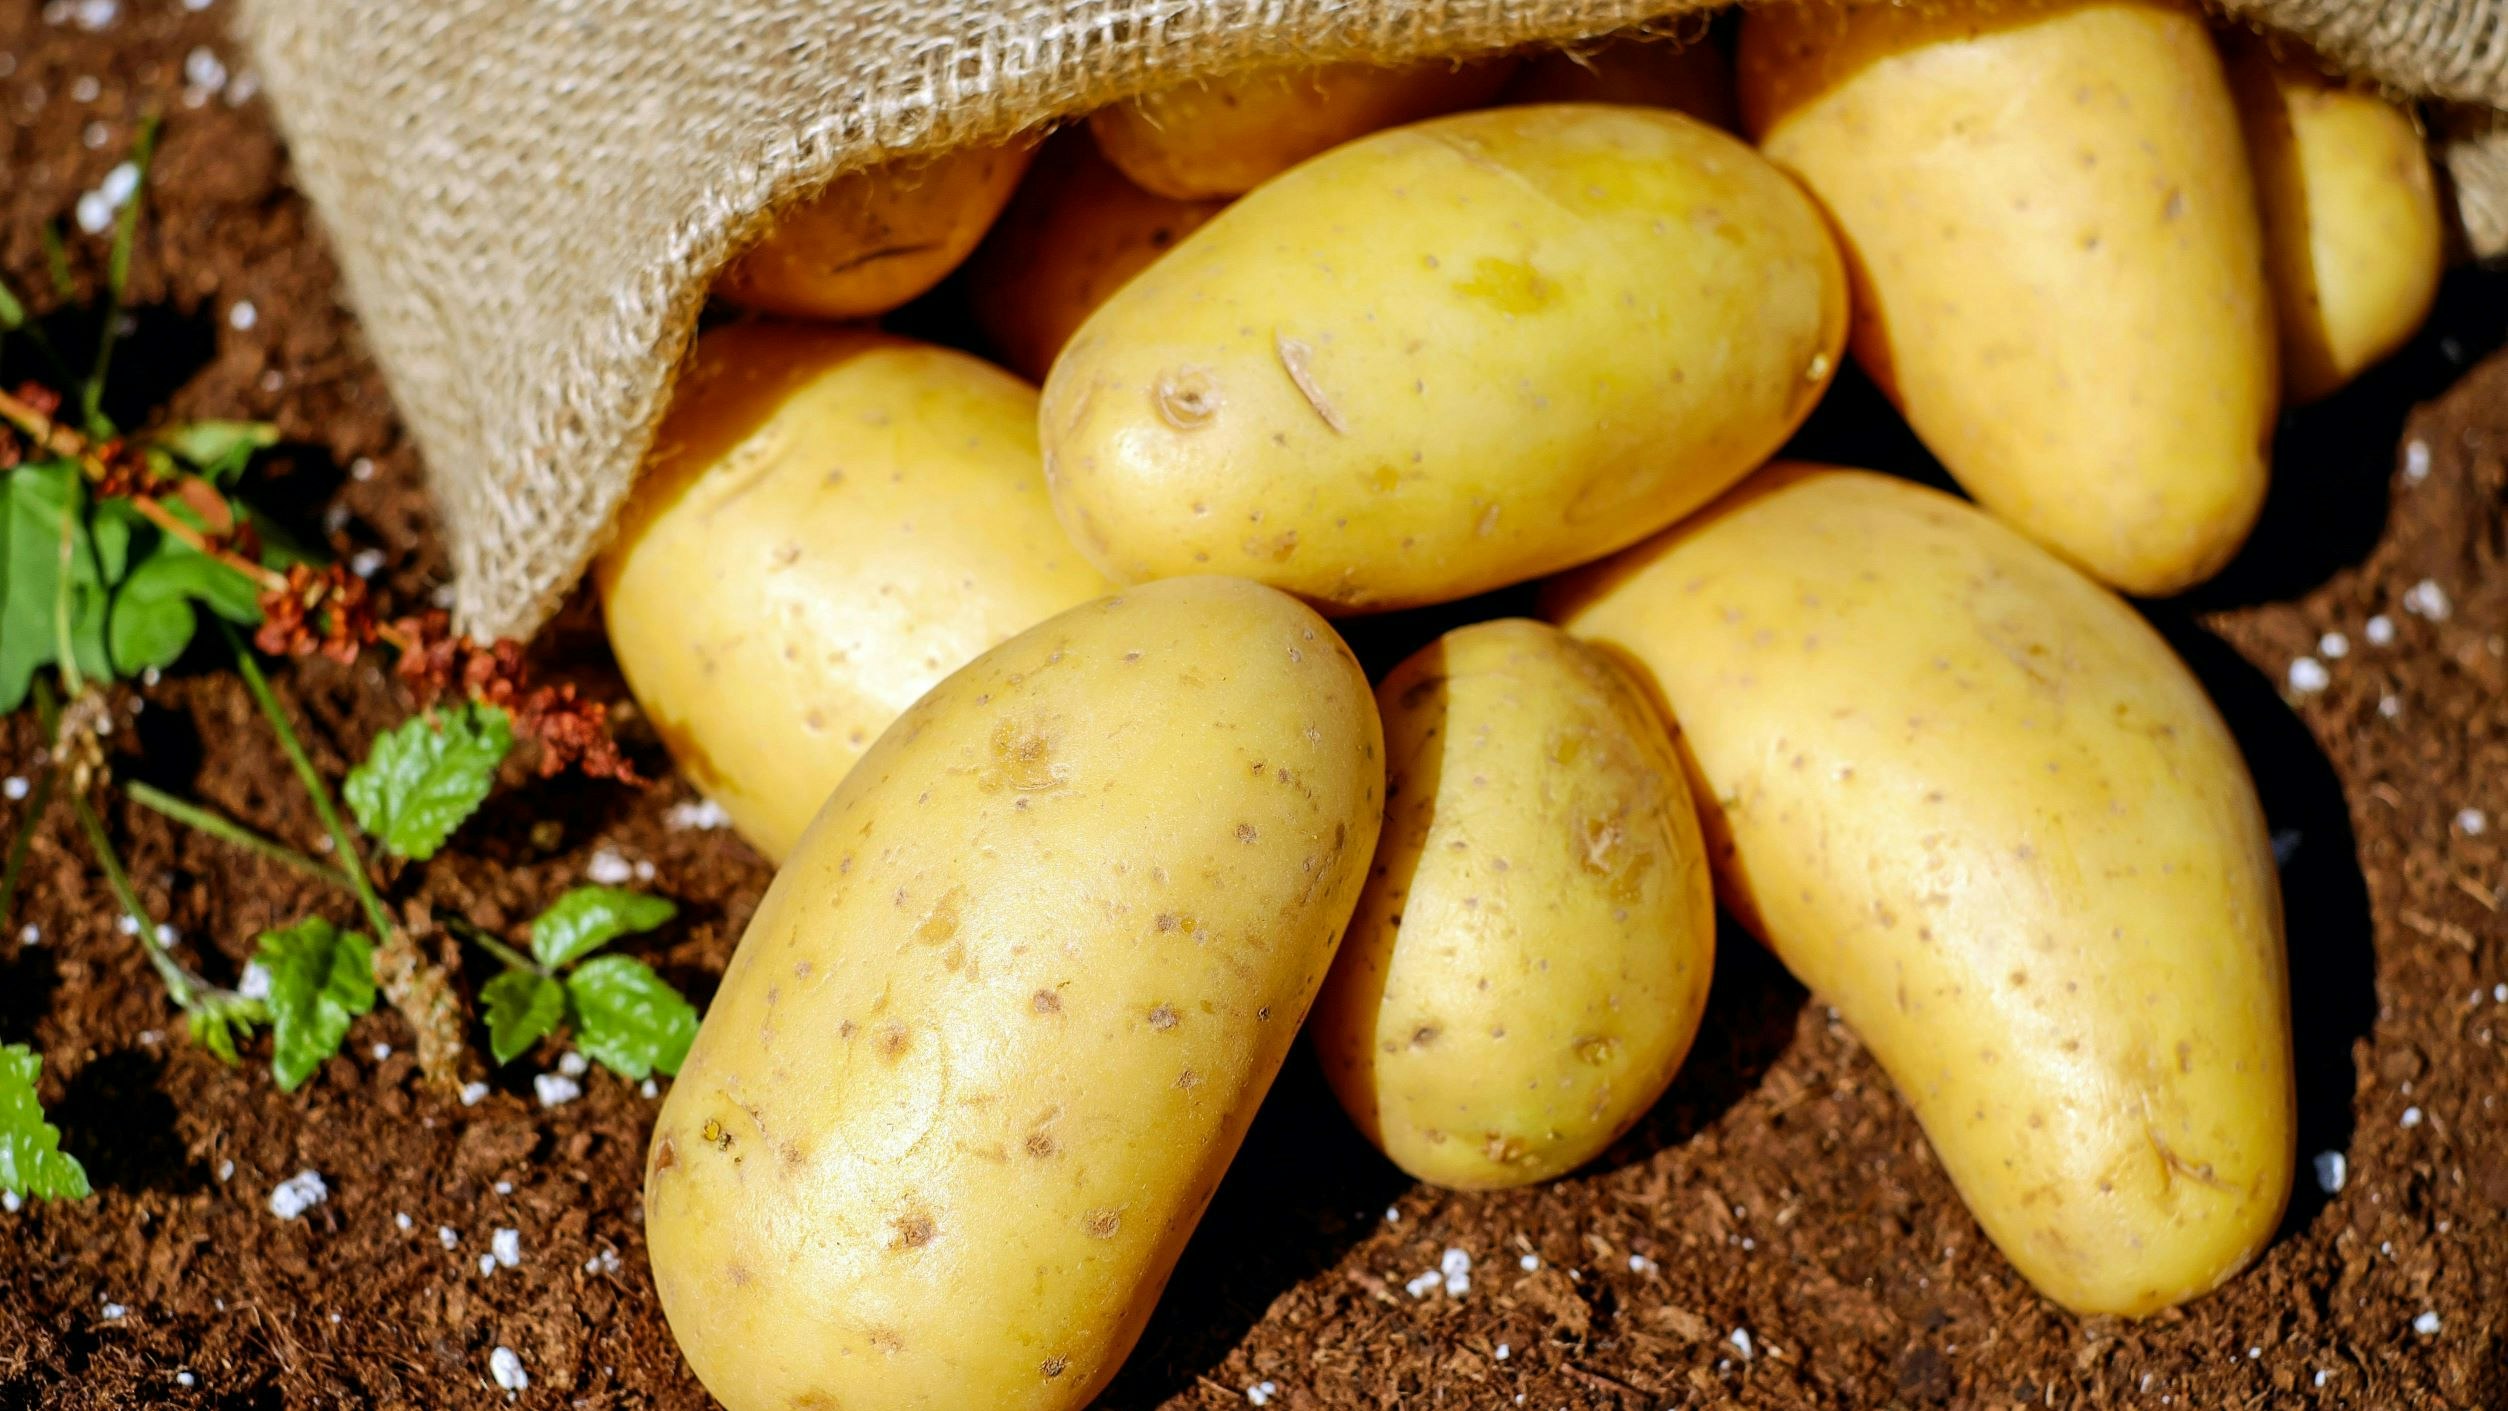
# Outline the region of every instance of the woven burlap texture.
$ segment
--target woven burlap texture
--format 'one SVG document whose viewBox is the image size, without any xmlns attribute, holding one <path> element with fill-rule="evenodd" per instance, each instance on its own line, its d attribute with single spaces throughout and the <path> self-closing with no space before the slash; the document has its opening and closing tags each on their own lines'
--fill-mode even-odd
<svg viewBox="0 0 2508 1411">
<path fill-rule="evenodd" d="M 1455 55 L 1600 34 L 1686 8 L 1679 0 L 701 0 L 246 0 L 243 26 L 292 148 L 298 179 L 327 224 L 354 308 L 425 460 L 455 564 L 459 620 L 479 634 L 527 636 L 552 614 L 584 570 L 633 482 L 714 272 L 778 209 L 843 172 L 881 160 L 1004 137 L 1165 84 L 1271 63 Z M 2508 105 L 2508 0 L 2240 0 L 2241 17 L 2309 40 L 2336 62 L 2400 91 L 2496 108 Z"/>
</svg>

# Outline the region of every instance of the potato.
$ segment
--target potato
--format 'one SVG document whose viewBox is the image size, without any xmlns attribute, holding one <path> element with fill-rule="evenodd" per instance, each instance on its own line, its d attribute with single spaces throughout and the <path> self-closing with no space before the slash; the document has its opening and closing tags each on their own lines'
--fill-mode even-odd
<svg viewBox="0 0 2508 1411">
<path fill-rule="evenodd" d="M 1376 691 L 1386 730 L 1388 815 L 1371 876 L 1310 1026 L 1329 1082 L 1360 1127 L 1403 1169 L 1428 1182 L 1460 1188 L 1508 1187 L 1561 1175 L 1594 1157 L 1638 1119 L 1669 1084 L 1696 1034 L 1712 972 L 1715 906 L 1695 813 L 1671 742 L 1653 707 L 1612 662 L 1543 624 L 1513 619 L 1455 629 L 1401 664 Z"/>
<path fill-rule="evenodd" d="M 1393 69 L 1357 62 L 1259 70 L 1169 88 L 1098 111 L 1089 118 L 1090 131 L 1108 160 L 1141 189 L 1177 200 L 1237 196 L 1321 152 L 1380 129 L 1480 105 L 1490 99 L 1512 75 L 1516 60 L 1499 58 L 1465 63 L 1439 59 Z"/>
<path fill-rule="evenodd" d="M 973 317 L 1010 366 L 1040 381 L 1064 344 L 1099 303 L 1226 205 L 1223 201 L 1181 201 L 1144 192 L 1109 165 L 1083 133 L 1051 141 L 990 236 L 968 264 L 965 284 Z"/>
<path fill-rule="evenodd" d="M 685 775 L 726 810 L 743 836 L 772 858 L 781 858 L 857 757 L 894 717 L 942 677 L 1028 626 L 1113 588 L 1070 548 L 1046 501 L 1034 435 L 1035 392 L 1014 378 L 960 353 L 867 333 L 747 323 L 702 337 L 640 482 L 595 570 L 617 663 Z"/>
<path fill-rule="evenodd" d="M 715 294 L 746 309 L 793 317 L 832 320 L 864 319 L 897 308 L 934 287 L 973 251 L 1011 195 L 1032 155 L 1032 144 L 1024 141 L 1005 146 L 967 148 L 925 160 L 875 167 L 840 177 L 822 192 L 782 212 L 766 237 L 733 260 L 717 279 Z"/>
<path fill-rule="evenodd" d="M 2147 0 L 1953 0 L 1921 6 L 1817 0 L 1753 7 L 1742 23 L 1738 82 L 1746 121 L 1770 157 L 1800 177 L 1830 212 L 1856 275 L 1855 354 L 1953 474 L 1986 507 L 2108 583 L 2139 594 L 2168 594 L 2210 577 L 2241 544 L 2262 505 L 2276 404 L 2275 336 L 2253 195 L 2233 105 L 2212 41 L 2195 9 Z"/>
<path fill-rule="evenodd" d="M 645 1186 L 646 1227 L 657 1291 L 689 1364 L 729 1411 L 817 1408 L 1068 1411 L 1087 1405 L 1127 1353 L 1299 1027 L 1363 883 L 1381 812 L 1381 734 L 1364 675 L 1329 627 L 1291 599 L 1243 581 L 1203 578 L 1158 584 L 1071 610 L 986 653 L 928 693 L 887 731 L 829 801 L 759 905 L 656 1124 Z"/>
<path fill-rule="evenodd" d="M 1555 586 L 1546 608 L 1568 631 L 1637 665 L 1677 721 L 1723 898 L 1804 983 L 1841 1011 L 1914 1108 L 1947 1172 L 1990 1237 L 2043 1293 L 2080 1313 L 2149 1314 L 2214 1288 L 2272 1238 L 2292 1180 L 2295 1104 L 2280 893 L 2260 808 L 2237 745 L 2191 673 L 2126 605 L 1987 516 L 1946 494 L 1863 472 L 1795 466 L 1770 470 L 1687 524 Z"/>
<path fill-rule="evenodd" d="M 1731 59 L 1720 44 L 1705 35 L 1683 40 L 1630 34 L 1612 38 L 1589 50 L 1556 50 L 1529 60 L 1499 97 L 1506 103 L 1596 102 L 1669 108 L 1728 131 L 1738 128 Z"/>
<path fill-rule="evenodd" d="M 1841 353 L 1846 317 L 1844 273 L 1815 207 L 1780 173 L 1735 139 L 1679 115 L 1651 109 L 1566 105 L 1486 110 L 1381 133 L 1331 152 L 1237 202 L 1107 301 L 1066 348 L 1047 381 L 1040 421 L 1057 512 L 1084 552 L 1111 576 L 1128 581 L 1206 571 L 1254 578 L 1342 612 L 1431 604 L 1551 572 L 1630 543 L 1709 499 L 1772 453 L 1820 396 Z"/>
<path fill-rule="evenodd" d="M 2400 347 L 2418 329 L 2434 302 L 2444 263 L 2444 236 L 2429 156 L 2414 116 L 2370 89 L 2344 83 L 2296 57 L 2278 56 L 2251 35 L 2229 35 L 2222 41 L 2255 175 L 2272 286 L 2278 307 L 2284 390 L 2294 401 L 2321 398 Z"/>
</svg>

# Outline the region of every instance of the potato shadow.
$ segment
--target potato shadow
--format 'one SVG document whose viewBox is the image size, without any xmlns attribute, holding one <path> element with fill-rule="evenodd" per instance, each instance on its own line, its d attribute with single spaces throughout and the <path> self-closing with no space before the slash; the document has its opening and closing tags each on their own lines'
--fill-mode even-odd
<svg viewBox="0 0 2508 1411">
<path fill-rule="evenodd" d="M 2352 1049 L 2372 1031 L 2377 1009 L 2374 928 L 2368 890 L 2340 778 L 2310 732 L 2283 702 L 2272 681 L 2224 643 L 2182 616 L 2163 609 L 2153 620 L 2203 683 L 2236 737 L 2258 789 L 2280 866 L 2289 964 L 2300 1170 L 2282 1232 L 2304 1228 L 2326 1204 L 2326 1196 L 2306 1171 L 2315 1153 L 2346 1151 L 2354 1132 L 2356 1076 Z"/>
<path fill-rule="evenodd" d="M 190 1155 L 179 1138 L 177 1105 L 159 1086 L 164 1060 L 143 1050 L 129 1049 L 101 1055 L 67 1078 L 63 1099 L 50 1114 L 62 1132 L 62 1148 L 80 1159 L 93 1187 L 129 1192 L 152 1191 L 181 1194 L 205 1189 L 210 1182 L 205 1166 Z M 168 1036 L 168 1042 L 182 1042 L 179 1033 Z"/>
<path fill-rule="evenodd" d="M 1139 1344 L 1107 1390 L 1093 1404 L 1100 1411 L 1141 1411 L 1191 1390 L 1241 1342 L 1279 1295 L 1328 1269 L 1373 1229 L 1381 1209 L 1413 1183 L 1368 1143 L 1338 1106 L 1309 1047 L 1301 1043 L 1289 1058 L 1162 1296 Z"/>
<path fill-rule="evenodd" d="M 2364 561 L 2386 531 L 2390 493 L 2405 422 L 2416 405 L 2441 395 L 2481 356 L 2499 345 L 2508 323 L 2508 272 L 2469 267 L 2453 271 L 2443 282 L 2430 317 L 2411 343 L 2331 396 L 2286 412 L 2276 432 L 2271 487 L 2246 546 L 2219 575 L 2176 600 L 2189 610 L 2210 611 L 2290 599 L 2304 594 L 2341 570 Z"/>
<path fill-rule="evenodd" d="M 1644 1163 L 1665 1149 L 1682 1145 L 1710 1126 L 1757 1086 L 1793 1041 L 1808 994 L 1767 949 L 1719 909 L 1714 972 L 1702 1025 L 1672 1084 L 1660 1099 L 1581 1174 L 1601 1174 Z"/>
<path fill-rule="evenodd" d="M 15 946 L 14 953 L 0 959 L 0 1042 L 32 1042 L 35 1027 L 48 1012 L 60 982 L 58 969 L 47 947 L 40 943 L 31 945 L 13 940 L 15 931 L 24 923 L 14 916 L 1 918 L 12 934 L 0 938 L 0 944 Z"/>
<path fill-rule="evenodd" d="M 218 329 L 208 311 L 185 314 L 166 304 L 147 304 L 123 310 L 124 328 L 115 341 L 119 355 L 106 381 L 101 410 L 119 426 L 136 431 L 181 388 L 216 358 Z M 44 336 L 41 344 L 32 335 L 0 341 L 0 385 L 12 387 L 31 380 L 68 395 L 93 365 L 101 330 L 101 304 L 66 302 L 35 316 L 30 325 Z M 75 420 L 75 399 L 62 417 Z M 21 289 L 31 300 L 38 291 Z M 46 343 L 58 359 L 45 355 Z"/>
</svg>

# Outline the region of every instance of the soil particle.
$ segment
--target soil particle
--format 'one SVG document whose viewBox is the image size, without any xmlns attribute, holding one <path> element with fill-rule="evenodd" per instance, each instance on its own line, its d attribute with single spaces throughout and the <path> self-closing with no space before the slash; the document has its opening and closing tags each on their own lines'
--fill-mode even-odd
<svg viewBox="0 0 2508 1411">
<path fill-rule="evenodd" d="M 2251 757 L 2286 864 L 2302 1106 L 2302 1178 L 2283 1232 L 2246 1274 L 2181 1311 L 2137 1323 L 2070 1317 L 2036 1297 L 1981 1238 L 1891 1088 L 1848 1033 L 1742 936 L 1724 936 L 1707 1027 L 1671 1095 L 1586 1172 L 1533 1190 L 1463 1195 L 1413 1187 L 1354 1135 L 1303 1053 L 1286 1072 L 1106 1407 L 1228 1407 L 1264 1384 L 1273 1407 L 2094 1407 L 2499 1407 L 2508 1404 L 2508 1001 L 2508 933 L 2499 916 L 2507 826 L 2458 827 L 2465 810 L 2508 819 L 2508 361 L 2462 366 L 2497 346 L 2508 299 L 2501 281 L 2456 276 L 2433 331 L 2355 390 L 2293 418 L 2258 546 L 2201 599 L 2152 610 L 2213 689 Z M 379 1012 L 295 1095 L 189 1047 L 58 809 L 37 836 L 21 911 L 0 928 L 0 1035 L 42 1050 L 48 1103 L 99 1188 L 93 1201 L 0 1215 L 0 1408 L 505 1408 L 494 1366 L 528 1369 L 521 1406 L 686 1411 L 710 1405 L 672 1346 L 646 1270 L 638 1193 L 655 1101 L 597 1068 L 577 1101 L 543 1110 L 530 1090 L 553 1050 L 500 1070 L 475 1106 L 420 1084 L 404 1026 Z M 338 299 L 332 265 L 223 29 L 231 5 L 124 4 L 102 29 L 48 21 L 35 0 L 0 4 L 0 275 L 49 310 L 42 228 L 66 223 L 76 298 L 93 289 L 104 247 L 70 222 L 153 108 L 168 116 L 135 271 L 127 396 L 189 415 L 275 419 L 291 443 L 251 493 L 342 556 L 380 553 L 379 583 L 420 602 L 445 572 L 410 448 Z M 636 949 L 703 1001 L 770 874 L 727 830 L 692 828 L 689 790 L 519 781 L 402 891 L 508 933 L 605 855 L 648 860 L 683 919 Z M 195 660 L 148 688 L 116 765 L 303 846 L 320 830 L 235 678 Z M 120 805 L 108 811 L 146 901 L 204 973 L 231 982 L 260 930 L 314 911 L 349 921 L 337 899 L 292 875 Z M 407 706 L 377 671 L 307 664 L 279 683 L 322 765 L 335 772 Z M 1924 471 L 1850 376 L 1805 439 L 1830 454 Z M 619 697 L 591 608 L 578 603 L 539 648 L 554 671 Z M 1351 626 L 1379 667 L 1443 621 L 1414 615 Z M 1409 1298 L 1401 1289 L 1453 1248 L 1474 1261 L 1467 1293 Z M 273 1188 L 311 1169 L 330 1195 L 285 1222 L 268 1213 Z M 24 717 L 0 723 L 0 763 L 20 774 L 37 741 Z M 2331 1195 L 2303 1173 L 2326 1150 L 2347 1156 L 2347 1180 Z M 479 1274 L 494 1229 L 518 1231 L 519 1264 Z M 475 990 L 488 972 L 438 937 L 425 943 Z M 201 48 L 227 72 L 219 92 L 189 100 Z M 2323 666 L 2323 688 L 2284 697 L 2293 661 Z M 641 722 L 628 743 L 656 773 L 665 763 Z"/>
</svg>

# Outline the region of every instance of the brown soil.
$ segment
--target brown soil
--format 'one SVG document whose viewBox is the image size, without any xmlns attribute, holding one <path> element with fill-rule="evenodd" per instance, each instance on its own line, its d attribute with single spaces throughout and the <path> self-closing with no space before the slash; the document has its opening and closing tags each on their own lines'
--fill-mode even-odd
<svg viewBox="0 0 2508 1411">
<path fill-rule="evenodd" d="M 2249 1273 L 2183 1311 L 2141 1323 L 2074 1319 L 2040 1301 L 1980 1238 L 1899 1101 L 1850 1036 L 1747 941 L 1729 938 L 1706 1031 L 1675 1090 L 1639 1131 L 1589 1173 L 1530 1192 L 1458 1196 L 1410 1186 L 1352 1135 L 1302 1058 L 1293 1062 L 1108 1406 L 1228 1407 L 1268 1381 L 1280 1407 L 2508 1407 L 2508 1003 L 2508 940 L 2497 912 L 2508 818 L 2508 576 L 2501 572 L 2508 464 L 2508 358 L 2459 376 L 2508 327 L 2508 285 L 2460 275 L 2428 336 L 2360 389 L 2292 420 L 2276 500 L 2255 551 L 2200 602 L 2157 609 L 2237 725 L 2287 849 L 2304 1155 L 2344 1153 L 2349 1182 L 2329 1198 L 2305 1175 L 2284 1232 Z M 518 1404 L 595 1410 L 708 1404 L 676 1355 L 644 1269 L 637 1178 L 652 1101 L 596 1070 L 579 1101 L 544 1111 L 528 1082 L 555 1054 L 515 1064 L 473 1108 L 423 1086 L 396 1017 L 361 1020 L 344 1056 L 293 1097 L 188 1047 L 57 808 L 36 843 L 29 893 L 0 934 L 0 1035 L 41 1048 L 51 1106 L 99 1189 L 93 1201 L 0 1216 L 0 1407 L 498 1407 L 489 1354 L 510 1346 L 533 1380 Z M 129 0 L 101 31 L 0 0 L 0 269 L 19 290 L 43 287 L 40 227 L 101 181 L 151 104 L 169 113 L 123 388 L 188 413 L 275 418 L 294 443 L 255 493 L 343 551 L 381 549 L 392 589 L 420 598 L 443 571 L 405 444 L 258 102 L 183 104 L 185 56 L 219 39 L 223 10 Z M 769 873 L 728 834 L 669 827 L 682 785 L 637 792 L 593 784 L 518 784 L 443 857 L 397 883 L 494 925 L 517 922 L 604 852 L 647 863 L 687 916 L 646 949 L 696 995 L 711 987 Z M 127 698 L 120 766 L 304 845 L 319 831 L 234 677 L 201 662 Z M 340 903 L 281 872 L 121 806 L 110 815 L 149 903 L 204 972 L 231 978 L 260 927 Z M 371 669 L 288 670 L 281 685 L 331 769 L 406 707 Z M 1804 440 L 1828 455 L 1924 468 L 1865 389 L 1845 389 Z M 552 634 L 550 655 L 616 692 L 589 612 Z M 311 1168 L 332 1195 L 296 1222 L 267 1212 L 273 1184 Z M 1475 1259 L 1468 1295 L 1405 1291 L 1451 1245 Z M 25 772 L 37 741 L 24 717 L 0 726 L 0 767 Z M 2326 659 L 2330 688 L 2285 699 L 2287 666 L 2303 653 Z M 1380 659 L 1433 624 L 1411 618 L 1356 633 Z M 2443 623 L 2405 612 L 2406 592 L 2427 578 L 2452 600 Z M 519 1231 L 521 1263 L 481 1273 L 495 1228 Z M 100 268 L 100 242 L 72 237 L 81 282 Z M 2427 447 L 2426 479 L 2404 476 L 2406 443 Z M 2369 643 L 2372 614 L 2394 623 L 2391 645 Z"/>
</svg>

